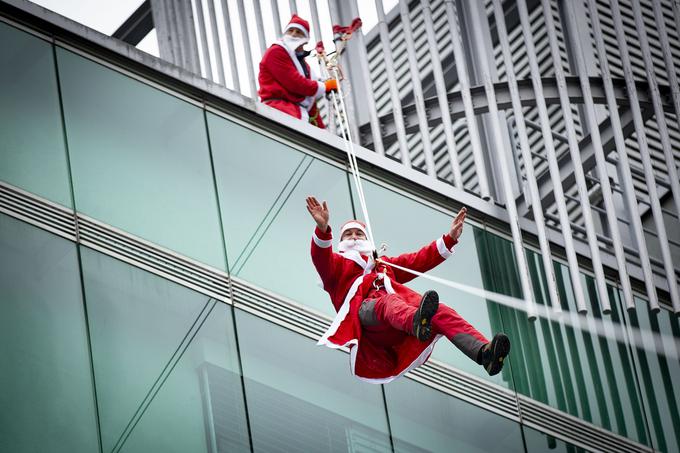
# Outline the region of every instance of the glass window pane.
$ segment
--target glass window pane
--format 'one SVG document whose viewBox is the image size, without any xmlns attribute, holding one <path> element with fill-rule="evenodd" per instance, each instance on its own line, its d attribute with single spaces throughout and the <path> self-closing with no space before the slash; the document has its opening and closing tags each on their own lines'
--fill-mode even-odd
<svg viewBox="0 0 680 453">
<path fill-rule="evenodd" d="M 541 317 L 533 322 L 528 321 L 525 314 L 509 309 L 503 310 L 503 321 L 512 335 L 514 353 L 512 362 L 517 391 L 560 410 L 642 443 L 649 443 L 632 361 L 625 336 L 621 317 L 623 312 L 618 292 L 610 287 L 609 297 L 612 303 L 612 314 L 602 315 L 593 279 L 582 274 L 582 282 L 589 311 L 587 321 L 581 321 L 578 316 L 569 273 L 566 266 L 555 263 L 556 281 L 564 315 L 555 315 L 548 319 Z M 533 252 L 528 252 L 529 268 L 538 305 L 549 305 L 545 277 L 540 256 Z M 597 328 L 600 323 L 606 335 L 599 335 Z M 503 272 L 499 267 L 498 274 Z"/>
<path fill-rule="evenodd" d="M 208 445 L 221 445 L 222 451 L 248 451 L 249 447 L 236 349 L 229 307 L 208 297 L 89 249 L 82 247 L 82 260 L 101 427 L 104 451 L 112 451 L 116 445 L 125 447 L 120 451 L 138 451 L 190 452 L 210 451 Z"/>
<path fill-rule="evenodd" d="M 138 236 L 220 269 L 226 269 L 204 119 L 202 110 L 179 99 L 63 49 L 58 47 L 57 52 L 69 149 L 73 170 L 75 198 L 77 209 L 85 214 Z"/>
<path fill-rule="evenodd" d="M 0 107 L 0 180 L 19 187 L 67 207 L 72 207 L 66 154 L 62 126 L 52 46 L 47 42 L 0 22 Z"/>
<path fill-rule="evenodd" d="M 321 200 L 327 200 L 334 225 L 344 219 L 352 217 L 348 186 L 345 172 L 246 128 L 214 115 L 209 115 L 208 120 L 231 274 L 242 278 L 332 316 L 334 310 L 327 295 L 319 285 L 320 280 L 310 258 L 310 244 L 315 224 L 305 208 L 305 197 L 314 195 Z"/>
<path fill-rule="evenodd" d="M 77 257 L 75 244 L 11 218 L 0 214 L 0 345 L 0 442 L 0 451 L 25 452 L 43 451 L 66 452 L 98 452 L 98 443 L 95 408 Z"/>
<path fill-rule="evenodd" d="M 573 445 L 546 434 L 522 425 L 527 453 L 541 453 L 549 451 L 551 453 L 585 453 L 587 450 Z"/>
<path fill-rule="evenodd" d="M 652 432 L 654 449 L 665 452 L 680 452 L 680 389 L 678 385 L 680 381 L 680 336 L 680 317 L 663 308 L 656 314 L 650 312 L 647 301 L 637 298 L 635 311 L 625 313 L 630 326 L 640 329 L 640 334 L 632 333 L 631 338 L 634 342 L 635 366 L 644 399 L 645 412 Z M 663 345 L 654 342 L 653 334 L 661 335 L 669 340 Z M 642 346 L 664 351 L 660 354 L 653 354 Z"/>
<path fill-rule="evenodd" d="M 446 214 L 378 185 L 364 181 L 363 186 L 377 246 L 384 242 L 388 245 L 386 256 L 396 256 L 403 253 L 416 251 L 450 231 L 453 218 Z M 436 290 L 440 297 L 440 302 L 451 307 L 480 332 L 489 339 L 502 328 L 496 304 L 421 277 L 408 283 L 409 287 L 420 293 L 430 289 Z M 428 273 L 438 277 L 478 288 L 485 288 L 479 253 L 481 245 L 479 236 L 483 231 L 467 223 L 451 257 Z M 447 339 L 441 338 L 436 346 L 432 357 L 452 365 L 459 369 L 507 387 L 511 387 L 511 375 L 506 369 L 500 374 L 492 377 L 488 375 L 484 369 L 461 352 Z M 361 212 L 361 208 L 357 201 L 358 197 L 354 196 L 356 212 Z M 335 217 L 335 225 L 342 223 L 343 219 Z"/>
<path fill-rule="evenodd" d="M 380 386 L 365 383 L 349 375 L 348 354 L 316 346 L 315 341 L 274 325 L 237 309 L 236 316 L 254 451 L 259 452 L 344 452 L 365 451 L 386 452 L 391 450 L 384 405 Z"/>
<path fill-rule="evenodd" d="M 469 452 L 523 452 L 524 448 L 519 424 L 513 421 L 452 397 L 408 379 L 402 378 L 385 386 L 385 394 L 394 444 L 395 452 L 448 452 L 452 451 Z"/>
</svg>

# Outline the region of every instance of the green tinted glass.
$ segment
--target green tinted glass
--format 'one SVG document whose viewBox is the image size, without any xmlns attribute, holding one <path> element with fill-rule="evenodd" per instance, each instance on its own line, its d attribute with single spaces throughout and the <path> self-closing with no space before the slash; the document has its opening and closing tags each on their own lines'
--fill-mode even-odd
<svg viewBox="0 0 680 453">
<path fill-rule="evenodd" d="M 254 452 L 280 451 L 285 452 L 350 452 L 361 451 L 386 452 L 391 450 L 384 405 L 380 386 L 364 383 L 350 375 L 348 354 L 316 346 L 315 341 L 237 310 L 236 317 Z"/>
<path fill-rule="evenodd" d="M 632 327 L 640 329 L 630 333 L 631 341 L 634 345 L 635 364 L 644 399 L 645 412 L 652 434 L 654 448 L 664 452 L 680 452 L 680 389 L 678 385 L 680 381 L 680 318 L 666 309 L 662 309 L 656 314 L 649 311 L 647 302 L 637 298 L 635 311 L 625 313 L 628 322 Z M 657 354 L 648 351 L 653 347 L 663 352 Z M 663 344 L 659 339 L 664 337 Z"/>
<path fill-rule="evenodd" d="M 335 313 L 327 295 L 319 286 L 319 278 L 310 258 L 310 245 L 315 224 L 306 209 L 305 198 L 310 194 L 328 202 L 332 226 L 337 225 L 352 217 L 347 180 L 344 172 L 265 136 L 217 116 L 209 115 L 208 120 L 231 274 L 331 315 Z"/>
<path fill-rule="evenodd" d="M 540 453 L 544 452 L 557 453 L 584 453 L 588 450 L 575 446 L 551 436 L 527 427 L 523 425 L 522 427 L 527 453 Z"/>
<path fill-rule="evenodd" d="M 74 244 L 21 222 L 0 214 L 0 345 L 0 408 L 0 451 L 23 452 L 47 451 L 62 452 L 98 452 L 98 442 L 95 409 L 76 249 Z"/>
<path fill-rule="evenodd" d="M 385 386 L 385 394 L 395 450 L 397 452 L 421 452 L 425 451 L 436 452 L 524 452 L 520 425 L 515 422 L 472 405 L 410 380 L 402 378 Z"/>
<path fill-rule="evenodd" d="M 72 163 L 76 206 L 83 213 L 133 234 L 220 269 L 226 269 L 219 228 L 219 220 L 203 114 L 202 110 L 172 96 L 70 52 L 59 48 L 57 52 L 69 149 Z"/>
<path fill-rule="evenodd" d="M 19 187 L 67 207 L 72 207 L 66 154 L 62 126 L 52 46 L 47 42 L 0 22 L 0 110 L 0 180 Z"/>
<path fill-rule="evenodd" d="M 220 302 L 96 252 L 82 248 L 82 260 L 103 446 L 104 450 L 184 452 L 212 451 L 209 446 L 222 442 L 222 447 L 230 451 L 249 451 L 242 392 L 230 309 Z"/>
<path fill-rule="evenodd" d="M 387 243 L 387 256 L 395 256 L 404 253 L 417 251 L 451 230 L 452 217 L 381 186 L 364 181 L 363 184 L 376 244 Z M 420 293 L 430 289 L 436 290 L 439 294 L 440 302 L 451 307 L 475 328 L 489 339 L 502 328 L 496 305 L 483 299 L 422 278 L 418 278 L 408 283 L 409 287 Z M 438 277 L 478 288 L 484 288 L 483 272 L 480 266 L 478 228 L 467 223 L 451 257 L 428 273 Z M 437 345 L 432 357 L 453 365 L 457 368 L 505 386 L 510 386 L 510 374 L 506 371 L 494 377 L 488 376 L 484 369 L 461 352 L 447 338 L 442 338 Z M 356 207 L 357 213 L 362 211 L 358 203 Z"/>
<path fill-rule="evenodd" d="M 648 441 L 640 399 L 635 380 L 633 366 L 622 327 L 620 302 L 617 292 L 610 288 L 609 296 L 612 304 L 612 314 L 602 315 L 593 279 L 582 275 L 582 280 L 589 312 L 585 320 L 578 318 L 570 277 L 566 266 L 555 263 L 556 280 L 564 314 L 528 321 L 526 314 L 510 309 L 503 309 L 503 321 L 511 337 L 513 348 L 512 360 L 515 383 L 517 391 L 532 398 L 609 430 L 643 443 Z M 546 282 L 540 257 L 532 252 L 527 252 L 530 274 L 538 305 L 549 305 Z M 503 273 L 499 266 L 497 273 Z"/>
</svg>

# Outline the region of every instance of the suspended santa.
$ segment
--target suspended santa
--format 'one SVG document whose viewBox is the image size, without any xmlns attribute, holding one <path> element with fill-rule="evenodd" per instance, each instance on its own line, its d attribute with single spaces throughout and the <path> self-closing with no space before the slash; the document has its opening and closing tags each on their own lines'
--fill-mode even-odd
<svg viewBox="0 0 680 453">
<path fill-rule="evenodd" d="M 311 53 L 303 49 L 304 44 L 308 43 L 310 38 L 310 31 L 309 22 L 294 14 L 286 27 L 283 36 L 266 51 L 260 63 L 259 82 L 260 87 L 258 94 L 262 102 L 295 117 L 321 128 L 325 128 L 315 100 L 329 91 L 337 91 L 337 82 L 333 78 L 324 82 L 315 80 L 311 76 L 310 68 L 304 59 Z"/>
<path fill-rule="evenodd" d="M 350 347 L 350 365 L 352 374 L 362 380 L 374 383 L 387 383 L 426 362 L 439 338 L 444 336 L 470 358 L 483 366 L 490 375 L 499 374 L 510 349 L 510 343 L 506 334 L 498 333 L 490 342 L 454 310 L 444 304 L 440 305 L 436 291 L 428 291 L 422 296 L 404 285 L 416 276 L 412 274 L 387 266 L 379 261 L 387 262 L 423 273 L 432 269 L 449 257 L 462 232 L 466 209 L 462 209 L 453 221 L 450 231 L 418 251 L 393 257 L 381 257 L 376 265 L 364 223 L 354 220 L 345 223 L 340 230 L 339 254 L 333 251 L 327 202 L 319 203 L 315 197 L 307 197 L 307 209 L 317 224 L 311 245 L 312 260 L 337 313 L 330 327 L 318 343 L 333 348 Z"/>
</svg>

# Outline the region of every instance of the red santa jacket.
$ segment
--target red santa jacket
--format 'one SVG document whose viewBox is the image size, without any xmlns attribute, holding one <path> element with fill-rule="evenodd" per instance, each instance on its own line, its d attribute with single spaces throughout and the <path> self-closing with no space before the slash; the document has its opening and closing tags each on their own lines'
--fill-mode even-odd
<svg viewBox="0 0 680 453">
<path fill-rule="evenodd" d="M 258 94 L 262 102 L 297 118 L 311 122 L 321 128 L 325 127 L 322 121 L 315 101 L 317 97 L 325 93 L 325 84 L 306 76 L 304 70 L 295 54 L 278 41 L 266 51 L 260 63 L 260 69 L 258 79 L 260 87 Z M 304 61 L 307 73 L 311 75 L 309 65 Z"/>
<path fill-rule="evenodd" d="M 350 364 L 351 372 L 360 379 L 374 383 L 387 383 L 424 363 L 429 357 L 439 336 L 432 338 L 426 342 L 419 341 L 416 337 L 409 335 L 397 346 L 388 351 L 380 344 L 366 344 L 362 347 L 361 325 L 358 314 L 361 304 L 370 290 L 377 275 L 373 259 L 354 251 L 335 253 L 332 248 L 332 236 L 330 226 L 325 233 L 316 228 L 313 235 L 311 246 L 312 260 L 330 297 L 337 314 L 327 332 L 323 335 L 318 344 L 334 348 L 351 347 Z M 383 261 L 390 262 L 420 272 L 427 272 L 452 255 L 452 249 L 456 242 L 446 234 L 415 252 L 403 254 L 396 257 L 381 257 Z M 385 289 L 389 293 L 396 293 L 408 300 L 420 299 L 420 295 L 403 284 L 416 277 L 412 274 L 386 266 L 384 280 Z"/>
</svg>

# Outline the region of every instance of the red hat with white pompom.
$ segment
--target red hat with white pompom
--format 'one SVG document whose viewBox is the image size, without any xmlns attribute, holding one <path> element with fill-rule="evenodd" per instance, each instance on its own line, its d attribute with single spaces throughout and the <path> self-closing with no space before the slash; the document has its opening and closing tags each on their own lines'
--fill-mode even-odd
<svg viewBox="0 0 680 453">
<path fill-rule="evenodd" d="M 296 14 L 293 14 L 291 18 L 284 31 L 284 33 L 293 28 L 301 31 L 305 34 L 305 38 L 309 39 L 310 35 L 310 27 L 309 22 L 303 19 Z"/>
</svg>

